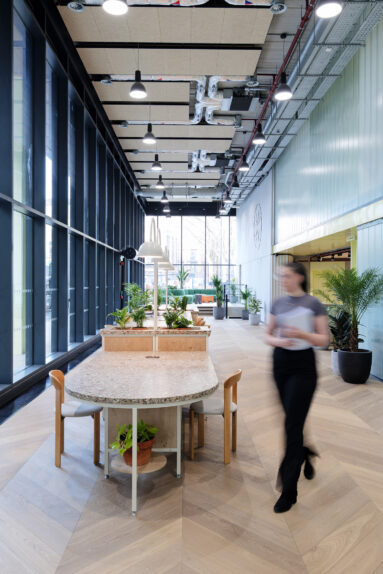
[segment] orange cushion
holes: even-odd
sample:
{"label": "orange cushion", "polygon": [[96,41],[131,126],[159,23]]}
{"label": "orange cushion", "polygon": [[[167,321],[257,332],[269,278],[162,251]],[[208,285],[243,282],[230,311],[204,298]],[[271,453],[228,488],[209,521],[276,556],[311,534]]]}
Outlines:
{"label": "orange cushion", "polygon": [[214,303],[214,296],[210,295],[202,295],[201,298],[201,302],[204,303]]}

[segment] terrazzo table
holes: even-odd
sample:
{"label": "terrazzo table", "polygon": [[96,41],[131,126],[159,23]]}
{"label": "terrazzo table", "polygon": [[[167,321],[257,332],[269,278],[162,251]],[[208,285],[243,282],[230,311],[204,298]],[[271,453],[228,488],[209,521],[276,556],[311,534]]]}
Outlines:
{"label": "terrazzo table", "polygon": [[132,514],[136,515],[137,505],[137,430],[138,410],[176,407],[176,448],[153,448],[154,452],[177,452],[177,477],[181,477],[181,430],[182,406],[189,404],[213,393],[219,385],[211,359],[206,352],[160,352],[156,358],[147,352],[107,352],[98,350],[65,376],[65,390],[71,396],[83,402],[104,406],[105,440],[104,470],[105,478],[109,477],[109,416],[109,409],[131,409],[133,430],[132,469]]}

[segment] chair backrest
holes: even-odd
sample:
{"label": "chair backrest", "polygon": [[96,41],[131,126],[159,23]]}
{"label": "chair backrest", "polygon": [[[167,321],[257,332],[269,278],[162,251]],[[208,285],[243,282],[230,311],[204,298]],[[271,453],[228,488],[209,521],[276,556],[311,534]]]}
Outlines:
{"label": "chair backrest", "polygon": [[230,390],[232,387],[232,401],[237,404],[237,384],[241,378],[242,374],[242,370],[238,369],[235,373],[225,380],[224,385],[224,393],[226,396],[229,392],[230,394]]}
{"label": "chair backrest", "polygon": [[56,394],[59,394],[60,398],[60,402],[63,403],[64,401],[64,392],[65,378],[64,373],[60,370],[53,370],[49,372],[49,375],[51,382],[54,386],[56,390]]}

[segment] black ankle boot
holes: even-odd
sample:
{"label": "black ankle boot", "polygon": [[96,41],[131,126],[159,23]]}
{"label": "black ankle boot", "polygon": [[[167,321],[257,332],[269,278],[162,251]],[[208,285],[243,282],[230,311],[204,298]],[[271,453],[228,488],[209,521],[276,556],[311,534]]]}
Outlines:
{"label": "black ankle boot", "polygon": [[275,504],[274,507],[274,512],[277,513],[282,513],[287,512],[291,508],[293,504],[295,504],[297,499],[296,496],[292,497],[282,493],[282,494]]}

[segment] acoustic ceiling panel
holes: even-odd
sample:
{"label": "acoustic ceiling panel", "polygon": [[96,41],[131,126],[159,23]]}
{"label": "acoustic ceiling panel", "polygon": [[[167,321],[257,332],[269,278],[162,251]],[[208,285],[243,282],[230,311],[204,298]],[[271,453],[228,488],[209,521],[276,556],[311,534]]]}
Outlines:
{"label": "acoustic ceiling panel", "polygon": [[[260,51],[255,50],[185,49],[146,49],[140,51],[139,64],[142,74],[148,74],[177,75],[181,78],[190,75],[226,75],[235,76],[252,75],[258,62]],[[137,67],[137,50],[129,48],[83,48],[79,47],[78,52],[89,74],[132,74]]]}
{"label": "acoustic ceiling panel", "polygon": [[270,10],[232,9],[184,8],[179,9],[145,8],[137,7],[130,7],[127,15],[117,18],[108,14],[100,7],[87,7],[83,13],[77,14],[72,12],[65,7],[59,8],[62,17],[74,41],[150,42],[205,43],[247,43],[260,44],[264,42],[272,17]]}
{"label": "acoustic ceiling panel", "polygon": [[[168,125],[153,125],[153,131],[157,138],[169,137],[167,138],[179,137],[196,139],[211,138],[223,138],[232,139],[235,132],[234,128],[230,126],[226,127],[227,126],[182,125],[178,126]],[[115,124],[114,129],[117,136],[121,138],[128,137],[142,137],[147,130],[146,125],[130,125],[126,129]]]}
{"label": "acoustic ceiling panel", "polygon": [[[164,102],[168,101],[181,102],[189,101],[190,96],[189,94],[190,86],[189,82],[182,83],[172,82],[146,82],[145,85],[148,96],[147,97],[148,101],[159,102]],[[101,101],[135,101],[130,97],[129,92],[133,82],[115,82],[109,85],[105,85],[98,82],[92,82]],[[103,73],[110,73],[106,69]]]}

